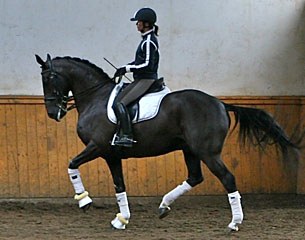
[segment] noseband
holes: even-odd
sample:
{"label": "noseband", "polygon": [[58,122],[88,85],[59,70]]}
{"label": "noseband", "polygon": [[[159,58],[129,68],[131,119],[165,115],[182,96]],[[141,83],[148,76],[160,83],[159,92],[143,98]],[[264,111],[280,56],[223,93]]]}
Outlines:
{"label": "noseband", "polygon": [[[41,73],[42,75],[49,72],[50,74],[48,78],[52,82],[55,89],[54,90],[54,96],[46,97],[44,97],[45,102],[56,101],[56,105],[59,109],[58,116],[59,118],[61,111],[66,112],[70,111],[71,110],[76,107],[75,104],[70,105],[72,106],[67,107],[67,103],[75,99],[73,98],[75,97],[65,95],[60,91],[58,87],[58,83],[57,79],[58,73],[55,72],[51,66],[50,68],[45,70]],[[49,65],[50,67],[50,62]]]}

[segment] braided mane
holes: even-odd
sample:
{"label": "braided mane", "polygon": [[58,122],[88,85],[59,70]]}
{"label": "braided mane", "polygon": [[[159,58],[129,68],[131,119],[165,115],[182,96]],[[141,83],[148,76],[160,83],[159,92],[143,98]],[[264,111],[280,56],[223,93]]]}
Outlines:
{"label": "braided mane", "polygon": [[107,78],[110,78],[108,74],[106,73],[99,67],[89,61],[85,59],[78,58],[76,57],[65,56],[63,57],[57,57],[52,60],[58,60],[62,59],[70,61],[72,61],[85,64],[94,69],[94,71],[98,72],[98,73]]}

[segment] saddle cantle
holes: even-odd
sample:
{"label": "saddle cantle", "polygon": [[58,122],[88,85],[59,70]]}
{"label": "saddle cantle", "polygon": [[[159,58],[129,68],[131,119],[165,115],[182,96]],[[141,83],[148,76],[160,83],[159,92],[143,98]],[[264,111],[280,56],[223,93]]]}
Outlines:
{"label": "saddle cantle", "polygon": [[[132,123],[136,123],[154,118],[158,114],[160,104],[162,100],[167,94],[171,92],[169,88],[164,85],[163,77],[154,83],[145,95],[133,104],[128,107],[128,111],[130,115],[130,119],[132,119]],[[114,100],[121,90],[129,84],[121,82],[121,83],[116,85],[111,92],[107,106],[107,111],[108,119],[112,122],[116,124],[117,120],[112,108]]]}

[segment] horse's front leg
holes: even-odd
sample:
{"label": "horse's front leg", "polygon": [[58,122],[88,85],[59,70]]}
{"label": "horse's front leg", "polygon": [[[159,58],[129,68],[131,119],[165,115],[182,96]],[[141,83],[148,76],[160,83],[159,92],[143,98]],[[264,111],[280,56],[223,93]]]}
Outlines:
{"label": "horse's front leg", "polygon": [[70,179],[75,191],[75,194],[74,199],[78,201],[79,203],[79,208],[83,208],[81,209],[86,210],[91,206],[92,200],[89,196],[89,194],[85,189],[83,185],[79,170],[78,171],[79,166],[96,158],[100,156],[100,152],[98,147],[92,142],[89,142],[89,143],[86,147],[81,153],[71,160],[69,165],[68,172]]}
{"label": "horse's front leg", "polygon": [[111,225],[116,229],[125,229],[127,224],[129,223],[130,216],[131,216],[128,203],[127,195],[126,193],[124,180],[122,168],[122,163],[121,159],[116,158],[112,158],[110,159],[106,159],[108,165],[112,175],[115,189],[116,193],[116,197],[120,212],[118,214],[117,213],[115,218],[111,221]]}

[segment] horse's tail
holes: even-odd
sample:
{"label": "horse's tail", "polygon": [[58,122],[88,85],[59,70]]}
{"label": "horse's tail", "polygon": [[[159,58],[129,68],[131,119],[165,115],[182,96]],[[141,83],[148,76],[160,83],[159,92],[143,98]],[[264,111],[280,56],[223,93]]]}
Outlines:
{"label": "horse's tail", "polygon": [[298,144],[292,142],[280,125],[277,123],[273,117],[263,110],[254,108],[237,106],[224,103],[227,112],[234,112],[235,118],[235,124],[234,129],[239,122],[240,129],[239,132],[239,137],[244,145],[247,139],[253,144],[258,145],[263,148],[267,145],[275,144],[279,146],[283,154],[287,154],[287,149],[290,148],[299,149]]}

